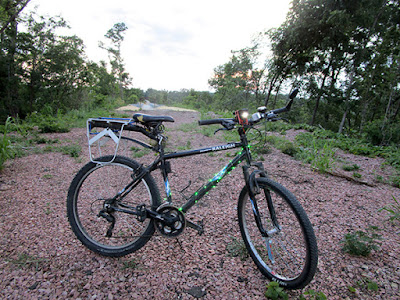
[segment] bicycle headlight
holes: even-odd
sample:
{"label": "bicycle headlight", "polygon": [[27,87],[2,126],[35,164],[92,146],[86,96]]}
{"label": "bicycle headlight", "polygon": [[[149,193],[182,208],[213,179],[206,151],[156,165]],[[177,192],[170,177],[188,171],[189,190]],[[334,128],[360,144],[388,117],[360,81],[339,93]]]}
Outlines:
{"label": "bicycle headlight", "polygon": [[249,113],[247,110],[240,110],[239,113],[241,119],[243,120],[248,119]]}

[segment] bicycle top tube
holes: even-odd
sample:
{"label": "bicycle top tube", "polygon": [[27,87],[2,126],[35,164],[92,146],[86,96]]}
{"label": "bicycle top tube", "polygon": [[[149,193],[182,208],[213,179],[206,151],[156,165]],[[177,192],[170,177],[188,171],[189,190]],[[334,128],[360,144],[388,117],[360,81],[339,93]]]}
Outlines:
{"label": "bicycle top tube", "polygon": [[243,146],[244,145],[240,142],[232,142],[234,143],[229,143],[222,145],[215,146],[211,146],[206,148],[187,150],[188,151],[182,151],[165,154],[163,157],[166,160],[170,159],[183,157],[207,153],[212,152],[222,151],[234,148],[238,148]]}

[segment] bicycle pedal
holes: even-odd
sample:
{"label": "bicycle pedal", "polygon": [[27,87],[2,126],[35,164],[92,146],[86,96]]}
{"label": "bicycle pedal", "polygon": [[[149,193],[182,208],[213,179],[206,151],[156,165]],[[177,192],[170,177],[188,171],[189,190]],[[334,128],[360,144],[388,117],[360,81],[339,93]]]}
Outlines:
{"label": "bicycle pedal", "polygon": [[202,235],[204,232],[203,221],[198,222],[199,224],[194,223],[188,220],[186,220],[186,222],[187,226],[191,228],[196,230],[198,233],[198,235]]}

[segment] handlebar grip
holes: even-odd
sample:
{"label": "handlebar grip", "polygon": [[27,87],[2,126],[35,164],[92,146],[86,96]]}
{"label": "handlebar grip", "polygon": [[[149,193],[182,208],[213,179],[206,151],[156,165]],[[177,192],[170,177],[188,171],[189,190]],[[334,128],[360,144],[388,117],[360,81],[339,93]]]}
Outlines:
{"label": "handlebar grip", "polygon": [[222,124],[222,122],[226,119],[208,119],[206,120],[199,120],[198,123],[200,125],[205,125],[218,124]]}

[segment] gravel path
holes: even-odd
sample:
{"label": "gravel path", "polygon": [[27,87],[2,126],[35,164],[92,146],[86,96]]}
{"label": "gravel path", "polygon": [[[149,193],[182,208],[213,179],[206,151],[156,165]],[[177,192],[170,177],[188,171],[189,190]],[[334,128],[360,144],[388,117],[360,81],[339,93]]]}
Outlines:
{"label": "gravel path", "polygon": [[[85,151],[77,159],[55,152],[35,154],[9,161],[0,175],[0,299],[174,299],[264,299],[267,281],[259,272],[251,260],[229,256],[227,245],[240,237],[236,214],[236,207],[238,195],[243,185],[239,167],[188,214],[188,219],[195,214],[194,221],[204,220],[205,234],[199,237],[191,228],[175,239],[167,239],[156,234],[149,243],[137,252],[119,259],[98,256],[87,249],[74,237],[66,218],[66,194],[73,176],[88,160],[85,129],[74,129],[66,134],[48,134],[45,138],[57,138],[63,143],[79,143]],[[375,181],[376,175],[387,176],[388,170],[381,168],[382,160],[340,154],[347,160],[359,165],[363,180],[368,181],[369,185],[352,182],[342,178],[316,173],[307,166],[278,151],[274,150],[266,156],[264,163],[271,177],[285,186],[296,195],[308,214],[317,235],[319,250],[319,266],[315,278],[305,290],[288,292],[290,299],[297,299],[301,292],[311,289],[322,292],[330,299],[398,299],[400,280],[400,226],[386,222],[386,215],[377,209],[394,202],[392,196],[400,200],[400,190]],[[213,156],[205,155],[173,160],[170,180],[177,202],[183,201],[178,192],[192,179],[192,185],[186,193],[188,194],[220,169],[228,158],[223,154]],[[370,225],[378,226],[383,237],[381,248],[365,258],[348,255],[341,251],[343,236],[353,230],[366,230]],[[168,124],[171,148],[186,144],[189,138],[191,147],[202,147],[219,143],[217,139],[171,130],[184,122],[192,122],[199,118],[197,113],[181,112],[152,112],[172,115],[177,121],[173,124]],[[378,291],[367,290],[369,280],[378,283]],[[145,160],[153,158],[145,156],[139,160]],[[349,286],[357,290],[351,293]]]}

